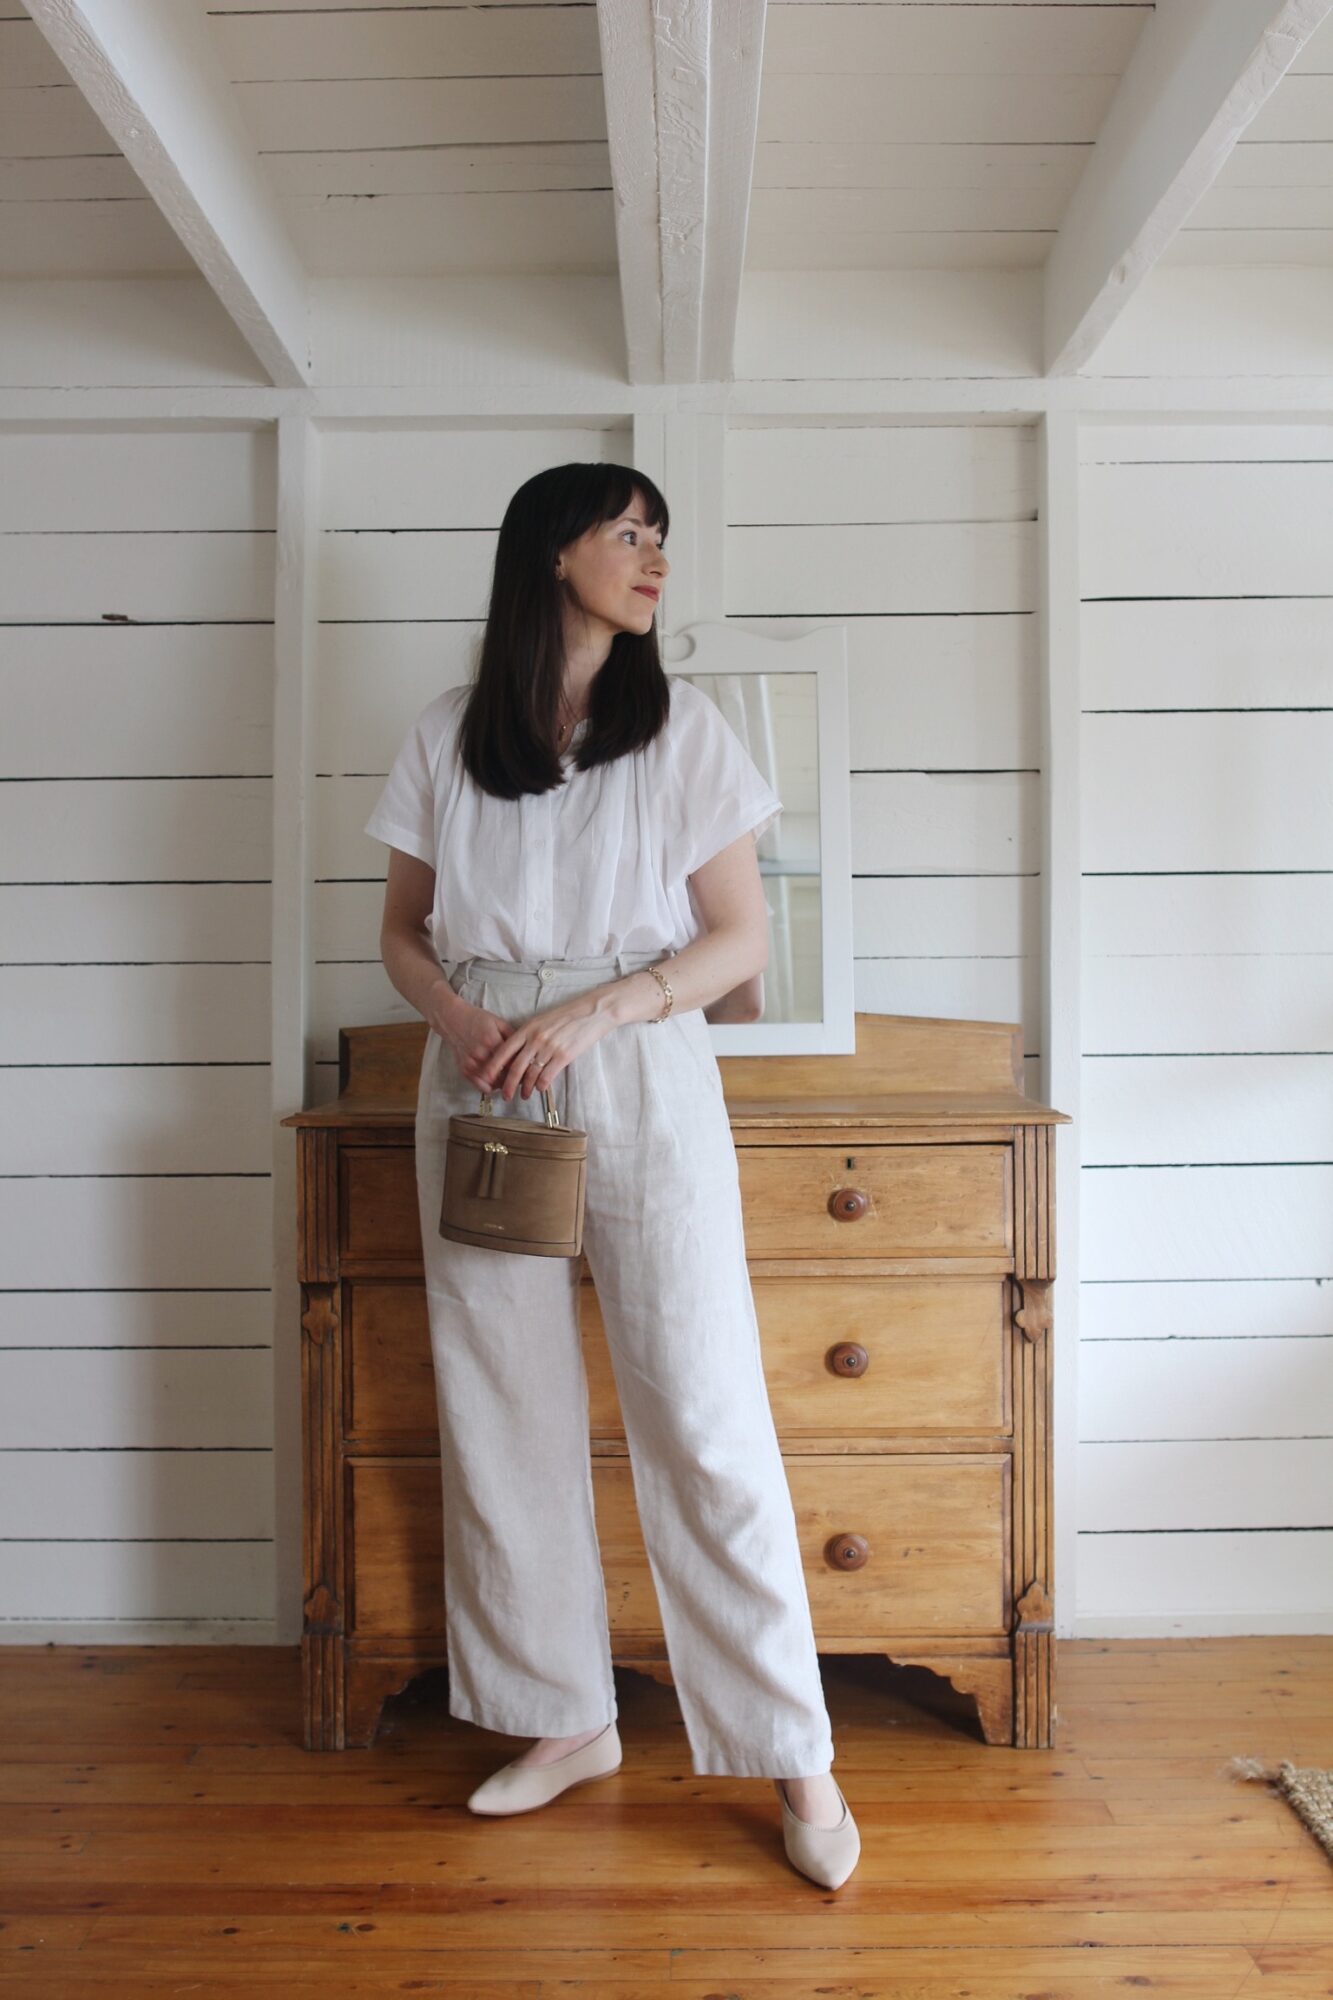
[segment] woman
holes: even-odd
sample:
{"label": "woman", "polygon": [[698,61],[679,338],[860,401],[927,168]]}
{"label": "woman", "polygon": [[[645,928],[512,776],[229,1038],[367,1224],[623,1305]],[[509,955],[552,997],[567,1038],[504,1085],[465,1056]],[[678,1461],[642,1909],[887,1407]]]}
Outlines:
{"label": "woman", "polygon": [[652,480],[622,465],[570,463],[539,472],[514,494],[501,525],[477,681],[432,700],[406,737],[365,830],[391,847],[380,950],[392,983],[429,1024],[417,1103],[416,1163],[441,1443],[450,1712],[492,1730],[539,1737],[468,1799],[477,1813],[527,1811],[621,1763],[603,1573],[593,1514],[587,1394],[578,1316],[578,1260],[495,1252],[438,1234],[448,1121],[490,1091],[514,1106],[550,1089],[561,1122],[589,1133],[583,1245],[599,1299],[627,1437],[638,1511],[696,1774],[771,1775],[781,1798],[787,1854],[811,1878],[834,1887],[856,1866],[860,1835],[830,1767],[833,1753],[790,1494],[767,1394],[743,1237],[737,1159],[705,1013],[749,1019],[759,1012],[768,922],[754,839],[783,807],[711,700],[661,667],[653,614],[666,574],[667,506]]}

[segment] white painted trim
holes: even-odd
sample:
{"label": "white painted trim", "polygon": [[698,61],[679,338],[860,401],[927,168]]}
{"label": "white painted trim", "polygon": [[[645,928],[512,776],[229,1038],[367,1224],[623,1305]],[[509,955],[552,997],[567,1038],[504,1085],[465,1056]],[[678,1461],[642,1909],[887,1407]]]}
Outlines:
{"label": "white painted trim", "polygon": [[[54,1622],[48,1621],[11,1621],[0,1624],[0,1646],[226,1645],[270,1646],[293,1643],[270,1621],[186,1620],[177,1621],[123,1620]],[[1301,1613],[1229,1614],[1219,1613],[1166,1618],[1090,1617],[1075,1619],[1071,1633],[1059,1635],[1057,1641],[1105,1638],[1163,1638],[1318,1635],[1333,1633],[1333,1615]]]}
{"label": "white painted trim", "polygon": [[[1013,424],[1058,411],[1095,421],[1177,424],[1254,417],[1297,424],[1327,422],[1333,414],[1333,370],[1326,376],[1307,378],[1163,378],[1158,381],[1018,378],[984,380],[799,382],[753,381],[700,385],[690,391],[690,413],[784,421],[794,418],[849,417],[871,422],[924,417],[947,422],[976,419]],[[615,422],[669,416],[679,410],[676,388],[599,383],[590,387],[496,386],[327,388],[288,390],[219,386],[192,388],[0,388],[0,423],[271,420],[299,411],[320,422],[387,420],[445,424],[457,419],[560,425],[579,420]]]}
{"label": "white painted trim", "polygon": [[[656,243],[660,282],[661,381],[688,382],[700,379],[702,304],[705,276],[705,227],[709,157],[709,10],[705,0],[669,0],[646,9],[651,23],[650,52],[656,163]],[[623,7],[624,0],[604,0],[598,15]]]}
{"label": "white painted trim", "polygon": [[1300,422],[1325,421],[1333,410],[1333,373],[1304,377],[1173,377],[1145,378],[1033,377],[919,380],[875,378],[840,381],[743,380],[691,392],[694,408],[722,408],[732,415],[753,413],[778,419],[790,415],[842,415],[869,420],[901,417],[984,418],[1006,421],[1057,411],[1103,414],[1118,420],[1177,422],[1259,412]]}
{"label": "white painted trim", "polygon": [[629,383],[639,385],[726,380],[732,373],[758,120],[765,0],[732,0],[723,11],[702,0],[673,0],[631,7],[623,0],[597,0]]}
{"label": "white painted trim", "polygon": [[658,235],[658,145],[653,94],[653,32],[650,11],[642,4],[629,9],[619,0],[598,0],[597,13],[615,214],[618,270],[625,332],[627,381],[638,385],[663,382],[662,285]]}
{"label": "white painted trim", "polygon": [[281,1118],[313,1101],[311,882],[315,792],[313,690],[316,657],[320,439],[316,426],[300,413],[289,413],[277,423],[277,496],[273,710],[273,872],[271,896],[271,1058],[273,1254],[272,1289],[274,1396],[273,1432],[276,1628],[280,1643],[299,1641],[302,1628],[303,1493],[301,1332],[296,1203],[296,1132],[282,1127]]}
{"label": "white painted trim", "polygon": [[726,604],[725,572],[728,534],[727,427],[725,417],[719,413],[691,412],[685,420],[690,426],[693,451],[696,586],[691,620],[724,620]]}
{"label": "white painted trim", "polygon": [[[126,1620],[82,1621],[10,1621],[0,1624],[0,1649],[6,1646],[229,1645],[270,1646],[293,1643],[272,1621],[185,1620],[176,1621]],[[1096,1617],[1076,1618],[1071,1633],[1059,1635],[1059,1640],[1070,1639],[1321,1635],[1333,1632],[1333,1615],[1300,1613],[1240,1614],[1221,1613],[1173,1618]]]}
{"label": "white painted trim", "polygon": [[[727,6],[709,8],[709,54],[707,88],[707,152],[700,231],[704,245],[696,371],[690,380],[727,381],[733,372],[757,137],[767,0],[728,0]],[[669,364],[668,379],[677,379]]]}
{"label": "white painted trim", "polygon": [[854,1053],[856,1042],[851,852],[850,739],[846,624],[829,622],[792,637],[776,638],[738,621],[708,620],[673,630],[663,643],[664,664],[684,676],[799,673],[813,675],[816,683],[823,1015],[817,1019],[710,1024],[711,1039],[717,1055]]}
{"label": "white painted trim", "polygon": [[302,385],[309,379],[310,351],[306,276],[274,202],[228,80],[218,70],[203,10],[171,0],[30,0],[26,10],[114,141],[263,367],[278,385]]}
{"label": "white painted trim", "polygon": [[678,544],[688,542],[693,494],[673,494],[669,460],[668,432],[671,419],[662,411],[639,409],[629,419],[630,443],[629,462],[657,484],[673,509],[673,520],[669,534],[671,567],[659,606],[657,622],[659,633],[664,629],[673,598],[688,572],[688,565]]}
{"label": "white painted trim", "polygon": [[1085,367],[1200,199],[1209,191],[1239,139],[1333,6],[1331,0],[1174,0],[1152,12],[1135,45],[1086,167],[1070,199],[1043,271],[1044,347],[1047,373],[1067,375]]}
{"label": "white painted trim", "polygon": [[1254,1612],[1227,1613],[1221,1612],[1175,1616],[1096,1616],[1076,1617],[1071,1631],[1057,1636],[1078,1639],[1101,1638],[1153,1638],[1172,1639],[1198,1637],[1319,1635],[1333,1633],[1333,1613],[1281,1612],[1262,1613]]}
{"label": "white painted trim", "polygon": [[1081,956],[1082,952],[1080,579],[1079,570],[1079,428],[1076,418],[1064,412],[1048,415],[1040,428],[1038,510],[1042,805],[1042,975],[1040,1099],[1071,1116],[1073,1124],[1054,1128],[1057,1275],[1054,1283],[1053,1428],[1054,1597],[1057,1638],[1072,1632],[1077,1582],[1077,1488],[1079,1308],[1079,1205],[1081,1186]]}
{"label": "white painted trim", "polygon": [[291,1635],[283,1635],[271,1620],[237,1621],[182,1618],[178,1620],[124,1619],[53,1621],[0,1621],[0,1646],[26,1646],[207,1645],[240,1645],[269,1646],[291,1643]]}
{"label": "white painted trim", "polygon": [[673,515],[667,550],[672,564],[662,602],[659,633],[674,632],[701,619],[720,620],[724,617],[724,572],[726,529],[725,456],[725,420],[719,413],[679,412],[636,416],[633,427],[635,463],[661,486]]}

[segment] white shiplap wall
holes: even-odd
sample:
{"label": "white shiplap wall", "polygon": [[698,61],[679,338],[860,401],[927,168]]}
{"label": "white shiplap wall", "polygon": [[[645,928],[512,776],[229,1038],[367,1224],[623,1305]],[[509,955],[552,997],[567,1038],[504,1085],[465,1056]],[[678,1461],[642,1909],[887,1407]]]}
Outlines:
{"label": "white shiplap wall", "polygon": [[[222,1635],[264,1632],[275,1602],[269,980],[274,442],[268,429],[164,422],[11,428],[3,435],[3,822],[0,1299],[0,1616],[13,1628]],[[1078,1617],[1083,1630],[1318,1624],[1328,1560],[1333,901],[1329,896],[1330,441],[1324,427],[1085,425],[1082,456],[1084,1025]],[[664,476],[681,539],[725,521],[725,592],[663,607],[666,627],[719,611],[776,637],[837,619],[849,633],[857,1006],[1022,1021],[1031,1091],[1039,1093],[1041,785],[1036,447],[1027,424],[731,417],[722,480]],[[530,472],[564,458],[635,457],[623,420],[324,423],[317,481],[313,1007],[317,1101],[335,1093],[338,1026],[406,1015],[377,957],[385,852],[359,831],[408,721],[440,688],[470,675],[504,502]]]}
{"label": "white shiplap wall", "polygon": [[0,972],[4,1021],[0,1121],[0,1625],[43,1625],[72,1639],[109,1621],[127,1636],[185,1637],[198,1619],[214,1638],[270,1627],[274,1600],[272,1421],[269,913],[275,454],[271,429],[169,424],[11,427],[0,434],[0,713],[4,714],[0,803]]}
{"label": "white shiplap wall", "polygon": [[1084,427],[1081,450],[1084,902],[1078,1615],[1099,1631],[1325,1629],[1333,1548],[1333,580],[1333,426],[1243,423]]}
{"label": "white shiplap wall", "polygon": [[865,1011],[1010,1020],[1023,1023],[1029,1089],[1035,1094],[1040,1052],[1040,786],[1035,437],[1029,425],[887,425],[822,422],[731,427],[727,439],[726,612],[739,623],[780,638],[832,621],[845,622],[848,635],[856,1007]]}
{"label": "white shiplap wall", "polygon": [[388,981],[377,947],[388,851],[361,831],[413,717],[444,688],[471,680],[489,599],[495,540],[506,505],[516,488],[543,467],[571,460],[632,462],[631,432],[623,425],[407,427],[369,425],[328,427],[322,439],[316,697],[317,830],[313,913],[315,970],[313,998],[317,1102],[336,1097],[338,1028],[384,1020],[420,1020]]}

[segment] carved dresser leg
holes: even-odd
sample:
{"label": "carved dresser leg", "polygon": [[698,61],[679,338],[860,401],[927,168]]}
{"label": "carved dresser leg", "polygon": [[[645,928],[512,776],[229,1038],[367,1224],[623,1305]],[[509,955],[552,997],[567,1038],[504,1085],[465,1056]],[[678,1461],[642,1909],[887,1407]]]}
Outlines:
{"label": "carved dresser leg", "polygon": [[1044,1584],[1034,1580],[1022,1597],[1013,1639],[1014,1649],[1013,1669],[1016,1747],[1048,1748],[1053,1746],[1054,1645],[1052,1603]]}
{"label": "carved dresser leg", "polygon": [[304,1425],[305,1538],[302,1658],[305,1747],[312,1750],[339,1750],[345,1745],[345,1637],[338,1573],[340,1555],[336,1516],[338,1480],[337,1443],[341,1428],[341,1351],[338,1294],[336,1283],[302,1284],[302,1358]]}
{"label": "carved dresser leg", "polygon": [[1013,1508],[1013,1567],[1016,1616],[1012,1631],[1015,1743],[1017,1747],[1046,1748],[1052,1745],[1054,1698],[1053,1606],[1050,1583],[1054,1557],[1049,1458],[1052,1423],[1052,1316],[1050,1276],[1022,1275],[1014,1280],[1019,1299],[1012,1317],[1019,1337],[1013,1342],[1016,1419]]}

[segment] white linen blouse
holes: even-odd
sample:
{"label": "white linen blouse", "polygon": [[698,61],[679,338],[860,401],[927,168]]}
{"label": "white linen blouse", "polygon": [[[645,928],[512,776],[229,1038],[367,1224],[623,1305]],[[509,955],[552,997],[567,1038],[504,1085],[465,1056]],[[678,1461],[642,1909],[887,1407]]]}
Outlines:
{"label": "white linen blouse", "polygon": [[506,801],[483,791],[461,765],[456,742],[468,686],[451,687],[428,704],[408,730],[364,831],[435,868],[435,896],[429,925],[434,952],[445,963],[473,955],[515,961],[683,948],[705,929],[689,896],[688,877],[746,831],[758,838],[784,806],[710,696],[682,677],[668,674],[671,696],[669,718],[649,745],[585,772],[574,767],[572,747],[589,725],[580,721],[561,760],[565,782],[544,792]]}

